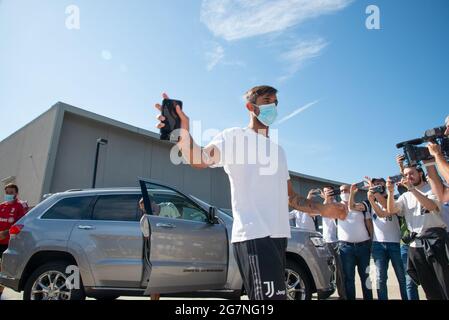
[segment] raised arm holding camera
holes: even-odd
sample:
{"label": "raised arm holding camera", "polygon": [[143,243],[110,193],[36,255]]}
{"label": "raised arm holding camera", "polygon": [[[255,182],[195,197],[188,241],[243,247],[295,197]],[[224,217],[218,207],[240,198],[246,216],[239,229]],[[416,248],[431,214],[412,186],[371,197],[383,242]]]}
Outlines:
{"label": "raised arm holding camera", "polygon": [[440,203],[425,180],[423,171],[415,166],[408,166],[404,168],[405,184],[409,191],[401,195],[396,202],[394,198],[394,184],[389,178],[387,181],[388,199],[387,204],[387,211],[390,216],[396,214],[405,217],[408,229],[411,233],[411,240],[408,255],[408,266],[407,271],[416,283],[421,284],[426,294],[427,299],[446,300],[449,298],[449,261],[446,252],[448,237],[446,230],[446,225],[443,220],[440,213]]}

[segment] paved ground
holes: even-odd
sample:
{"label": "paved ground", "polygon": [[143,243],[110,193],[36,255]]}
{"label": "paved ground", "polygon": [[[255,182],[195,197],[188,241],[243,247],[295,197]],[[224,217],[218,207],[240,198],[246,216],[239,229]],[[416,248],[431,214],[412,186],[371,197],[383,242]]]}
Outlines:
{"label": "paved ground", "polygon": [[[399,287],[392,267],[390,263],[389,273],[388,286],[389,299],[400,299],[400,292]],[[2,300],[22,300],[22,294],[20,294],[8,289],[3,292]],[[356,276],[356,291],[357,289],[356,295],[358,299],[362,299],[362,295],[360,283],[358,276]],[[373,281],[372,285],[375,292],[376,287],[375,280],[375,268],[372,261],[371,270],[371,278]],[[148,298],[136,297],[122,297],[119,299],[132,300],[148,300]],[[425,297],[421,287],[419,289],[421,300]],[[162,298],[162,300],[181,300],[183,299],[177,298]],[[338,297],[335,293],[330,299],[338,299]],[[194,300],[205,300],[207,299],[201,298],[191,299]],[[374,297],[376,298],[377,295],[374,291]],[[242,298],[245,300],[248,298],[246,296]],[[316,297],[313,298],[316,299]]]}

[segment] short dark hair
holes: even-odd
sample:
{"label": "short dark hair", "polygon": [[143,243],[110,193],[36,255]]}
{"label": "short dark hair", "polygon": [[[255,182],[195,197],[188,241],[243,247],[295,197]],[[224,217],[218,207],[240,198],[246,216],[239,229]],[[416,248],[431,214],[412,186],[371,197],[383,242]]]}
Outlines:
{"label": "short dark hair", "polygon": [[6,185],[4,189],[6,192],[6,188],[7,189],[11,188],[16,190],[14,191],[17,193],[19,193],[19,189],[18,186],[12,183],[10,183]]}
{"label": "short dark hair", "polygon": [[372,183],[381,182],[385,184],[386,184],[386,180],[383,178],[373,178],[372,181]]}
{"label": "short dark hair", "polygon": [[264,85],[260,86],[258,86],[254,87],[246,92],[245,95],[245,99],[249,102],[254,104],[259,96],[267,95],[272,95],[277,94],[278,90],[270,86]]}
{"label": "short dark hair", "polygon": [[325,188],[330,189],[334,189],[335,187],[331,185],[326,185],[323,187],[323,191]]}

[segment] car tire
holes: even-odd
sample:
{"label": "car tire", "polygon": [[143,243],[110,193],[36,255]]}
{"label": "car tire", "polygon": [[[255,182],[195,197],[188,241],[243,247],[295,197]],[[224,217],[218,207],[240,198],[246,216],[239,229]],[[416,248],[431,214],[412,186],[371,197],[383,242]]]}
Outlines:
{"label": "car tire", "polygon": [[[311,280],[306,270],[302,265],[297,262],[287,258],[286,269],[285,276],[286,274],[287,300],[312,300],[312,293],[313,289]],[[295,288],[292,286],[296,284]]]}
{"label": "car tire", "polygon": [[[65,286],[65,282],[68,276],[66,270],[70,263],[63,261],[57,261],[44,264],[36,269],[27,280],[24,289],[23,300],[83,300],[86,298],[81,279],[80,280],[80,288],[70,290]],[[58,286],[64,289],[58,293],[57,290],[51,290],[48,294],[44,287],[52,287],[52,284]],[[40,294],[32,294],[36,290],[43,292]],[[38,284],[39,281],[42,285]]]}

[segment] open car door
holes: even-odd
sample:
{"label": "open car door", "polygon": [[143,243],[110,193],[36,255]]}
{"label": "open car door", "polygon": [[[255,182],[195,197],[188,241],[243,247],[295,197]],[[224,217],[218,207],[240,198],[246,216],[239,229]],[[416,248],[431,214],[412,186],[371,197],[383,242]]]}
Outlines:
{"label": "open car door", "polygon": [[175,293],[224,288],[227,278],[228,258],[228,240],[225,226],[214,218],[213,210],[207,212],[192,199],[174,189],[150,180],[139,179],[146,213],[142,219],[144,238],[144,268],[142,286],[146,288],[145,294],[160,293]]}

